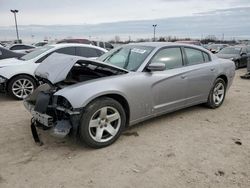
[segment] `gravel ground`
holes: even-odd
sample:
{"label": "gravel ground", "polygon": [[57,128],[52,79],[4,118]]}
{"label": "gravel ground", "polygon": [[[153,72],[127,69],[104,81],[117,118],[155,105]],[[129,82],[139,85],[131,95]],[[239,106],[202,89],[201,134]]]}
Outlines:
{"label": "gravel ground", "polygon": [[87,148],[72,139],[57,139],[45,134],[41,135],[44,145],[38,147],[34,142],[30,130],[30,116],[20,101],[15,101],[8,97],[0,95],[0,179],[0,187],[25,187],[54,187],[115,187],[193,187],[201,188],[212,187],[250,187],[250,80],[243,80],[239,78],[246,70],[238,70],[232,86],[228,93],[223,105],[219,109],[213,110],[201,106],[197,106],[159,117],[132,127],[123,134],[117,142],[109,147],[97,150]]}

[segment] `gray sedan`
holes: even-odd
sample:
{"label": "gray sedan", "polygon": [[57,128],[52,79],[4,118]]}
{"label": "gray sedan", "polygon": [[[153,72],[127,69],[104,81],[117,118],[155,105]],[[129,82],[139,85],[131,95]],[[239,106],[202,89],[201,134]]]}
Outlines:
{"label": "gray sedan", "polygon": [[69,134],[79,137],[82,142],[93,148],[99,148],[107,146],[116,141],[126,126],[132,125],[154,117],[187,107],[199,104],[204,103],[211,108],[217,108],[222,105],[227,91],[231,85],[235,74],[235,68],[234,63],[230,60],[219,59],[210,52],[203,48],[191,45],[174,43],[139,43],[135,44],[130,44],[116,48],[105,54],[96,60],[92,60],[70,55],[54,54],[47,58],[36,70],[35,75],[44,84],[37,88],[31,96],[27,98],[24,102],[25,107],[30,111],[33,117],[31,127],[35,141],[40,142],[36,129],[50,130],[53,135],[63,137]]}

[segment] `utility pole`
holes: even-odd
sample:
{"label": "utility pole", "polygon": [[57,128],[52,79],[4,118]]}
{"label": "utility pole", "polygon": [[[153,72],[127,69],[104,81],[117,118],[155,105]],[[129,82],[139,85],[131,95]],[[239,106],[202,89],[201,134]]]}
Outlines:
{"label": "utility pole", "polygon": [[17,24],[16,13],[18,13],[18,10],[14,9],[16,10],[10,10],[13,14],[14,12],[15,23],[16,31],[18,43],[19,43],[20,40],[19,39],[18,29]]}
{"label": "utility pole", "polygon": [[154,36],[153,40],[155,43],[156,38],[155,35],[157,24],[153,24],[155,25],[152,25],[154,29]]}

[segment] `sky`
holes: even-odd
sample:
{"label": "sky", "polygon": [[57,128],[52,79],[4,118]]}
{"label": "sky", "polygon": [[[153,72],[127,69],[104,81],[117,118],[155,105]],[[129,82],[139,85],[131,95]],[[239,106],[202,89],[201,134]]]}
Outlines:
{"label": "sky", "polygon": [[[52,35],[50,29],[55,31],[53,37],[64,37],[71,36],[70,29],[70,25],[85,26],[77,29],[93,29],[92,33],[84,32],[81,34],[95,37],[106,38],[110,35],[131,35],[136,38],[140,37],[140,33],[137,32],[139,23],[141,28],[145,28],[145,24],[160,22],[164,25],[165,23],[177,21],[181,24],[192,23],[194,19],[198,26],[197,19],[202,23],[205,21],[211,21],[212,16],[219,25],[223,24],[226,29],[229,25],[236,24],[234,18],[237,14],[239,20],[246,19],[250,23],[250,0],[105,0],[93,0],[89,1],[85,0],[0,0],[0,40],[7,39],[15,36],[13,32],[14,17],[9,9],[19,9],[17,17],[19,26],[21,30],[19,35],[22,35],[22,29],[24,32],[23,37],[30,38],[31,35],[39,38],[46,37],[42,35]],[[195,34],[195,36],[199,36],[203,35],[210,24],[214,27],[214,23],[208,23],[207,28],[203,30],[193,27],[192,30]],[[240,37],[247,37],[245,31],[245,27],[242,22],[242,26],[237,31]],[[168,31],[172,29],[172,34],[182,35],[176,25],[172,28],[168,28]],[[103,31],[108,29],[104,27],[114,28],[113,31],[109,29],[109,33],[102,34],[101,27],[103,27]],[[228,25],[224,24],[221,19],[231,19],[235,22],[231,23],[225,20]],[[142,36],[149,36],[149,31],[140,31]],[[159,25],[158,30],[164,34],[164,29]],[[237,37],[237,33],[231,33],[229,37]],[[72,32],[77,36],[82,36],[76,31]],[[63,27],[58,29],[58,25]],[[62,30],[66,30],[64,35]],[[33,25],[41,25],[36,27]],[[94,28],[98,29],[98,33]],[[219,32],[215,29],[215,33]],[[49,25],[51,27],[44,27]],[[189,34],[185,36],[191,36]]]}

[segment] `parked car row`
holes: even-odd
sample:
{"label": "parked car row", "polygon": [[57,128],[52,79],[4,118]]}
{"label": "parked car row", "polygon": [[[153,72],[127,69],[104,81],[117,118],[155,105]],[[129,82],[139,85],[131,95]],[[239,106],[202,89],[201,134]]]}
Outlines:
{"label": "parked car row", "polygon": [[30,95],[39,84],[37,79],[35,78],[34,73],[35,70],[41,62],[55,52],[65,54],[78,56],[92,58],[96,58],[104,54],[107,50],[94,46],[87,45],[81,44],[56,44],[54,45],[47,45],[36,50],[23,56],[17,58],[13,58],[5,59],[0,61],[0,91],[5,92],[17,99],[23,99]]}
{"label": "parked car row", "polygon": [[[78,46],[61,46],[61,48],[74,48],[74,50],[64,49],[64,54],[53,46],[47,46],[40,55],[31,61],[33,74],[28,77],[24,77],[18,81],[14,80],[15,84],[10,89],[19,92],[14,94],[17,98],[23,91],[24,95],[18,98],[25,98],[24,103],[25,107],[32,113],[32,131],[35,141],[40,142],[36,129],[50,130],[51,134],[61,138],[70,134],[79,137],[82,142],[93,148],[101,148],[110,145],[118,139],[125,127],[141,122],[147,119],[190,106],[204,103],[211,108],[217,108],[222,105],[226,95],[226,91],[230,88],[235,74],[235,66],[231,60],[220,59],[204,48],[192,45],[176,43],[142,43],[130,44],[118,47],[102,55],[97,60],[76,56]],[[36,90],[32,84],[31,77],[42,83]],[[26,98],[27,94],[26,89],[31,89],[35,91]],[[44,53],[48,54],[52,51],[57,52],[45,57]],[[100,49],[89,44],[87,48]],[[34,54],[36,51],[26,55]],[[16,62],[17,65],[23,62]],[[43,61],[40,64],[41,57]],[[26,84],[28,80],[30,85]]]}
{"label": "parked car row", "polygon": [[250,46],[240,45],[236,45],[238,46],[231,46],[224,48],[217,53],[216,55],[220,58],[226,59],[230,59],[230,60],[234,61],[236,69],[244,67],[246,67],[249,61],[250,64]]}

